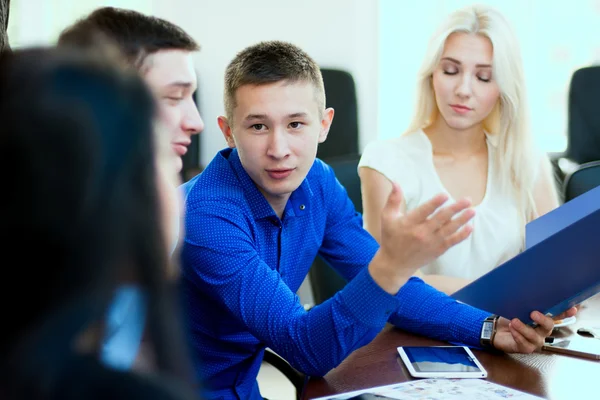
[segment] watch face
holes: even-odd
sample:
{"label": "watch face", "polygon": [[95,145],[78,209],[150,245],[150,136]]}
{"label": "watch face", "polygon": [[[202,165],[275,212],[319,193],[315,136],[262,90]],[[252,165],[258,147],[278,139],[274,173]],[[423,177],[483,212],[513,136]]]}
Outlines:
{"label": "watch face", "polygon": [[492,335],[493,331],[493,322],[487,321],[486,320],[483,324],[482,332],[481,337],[483,339],[490,339]]}

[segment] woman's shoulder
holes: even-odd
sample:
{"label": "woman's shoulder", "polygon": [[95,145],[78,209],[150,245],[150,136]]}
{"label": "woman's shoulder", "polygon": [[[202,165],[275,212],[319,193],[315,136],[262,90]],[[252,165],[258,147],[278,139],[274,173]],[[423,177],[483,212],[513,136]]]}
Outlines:
{"label": "woman's shoulder", "polygon": [[428,148],[428,141],[422,131],[418,131],[403,134],[397,137],[375,140],[368,144],[363,152],[361,164],[366,167],[369,162],[388,161],[401,163],[409,160],[418,160],[427,152],[431,152],[430,145]]}
{"label": "woman's shoulder", "polygon": [[422,174],[427,169],[423,167],[424,160],[430,159],[431,155],[431,148],[428,139],[421,130],[413,133],[407,133],[394,138],[376,141],[369,145],[363,154],[359,163],[359,167],[366,167],[376,171],[390,180],[400,184],[405,195],[405,197],[410,198],[417,196],[420,189]]}

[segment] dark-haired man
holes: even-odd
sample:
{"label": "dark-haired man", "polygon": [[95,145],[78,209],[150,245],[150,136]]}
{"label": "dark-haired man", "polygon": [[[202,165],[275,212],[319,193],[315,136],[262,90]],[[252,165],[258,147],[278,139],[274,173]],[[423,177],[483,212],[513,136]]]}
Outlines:
{"label": "dark-haired man", "polygon": [[[96,10],[63,31],[59,37],[58,46],[71,45],[86,45],[86,39],[99,33],[117,45],[130,64],[137,68],[158,99],[161,121],[171,133],[171,144],[176,153],[182,156],[187,152],[187,148],[191,142],[191,136],[203,130],[204,125],[193,99],[193,95],[197,87],[197,80],[192,55],[200,49],[198,43],[181,28],[168,21],[131,10],[107,7]],[[93,45],[93,41],[87,42]]]}
{"label": "dark-haired man", "polygon": [[[193,98],[197,83],[192,54],[200,49],[198,43],[181,28],[169,21],[130,10],[103,6],[62,31],[57,45],[89,49],[101,43],[98,38],[105,40],[118,48],[128,64],[138,70],[154,94],[158,105],[159,129],[167,133],[173,150],[181,157],[186,153],[192,136],[202,131],[204,126]],[[132,366],[137,355],[145,323],[146,309],[142,292],[135,285],[125,285],[117,292],[114,304],[109,312],[106,337],[102,349],[102,356],[105,362],[117,368],[126,369]],[[170,221],[165,228],[169,232],[172,250],[178,244],[180,215],[179,200],[168,187],[160,193],[171,198],[163,200],[173,205],[166,211],[171,213]],[[182,160],[177,156],[175,169],[178,173],[182,167]],[[171,174],[163,168],[158,174]]]}

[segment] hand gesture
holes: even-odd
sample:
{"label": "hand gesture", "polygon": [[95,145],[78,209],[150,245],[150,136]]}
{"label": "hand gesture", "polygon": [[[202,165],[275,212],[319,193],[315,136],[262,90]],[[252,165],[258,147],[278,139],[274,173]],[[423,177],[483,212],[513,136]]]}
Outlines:
{"label": "hand gesture", "polygon": [[[437,195],[432,199],[404,215],[401,210],[403,196],[400,187],[393,182],[391,193],[382,211],[381,224],[381,247],[375,259],[376,265],[371,265],[370,270],[373,277],[383,288],[391,293],[398,290],[403,283],[420,268],[436,259],[451,247],[465,240],[472,231],[472,227],[466,224],[474,217],[475,212],[471,207],[471,202],[467,199],[462,199],[451,205],[442,207],[448,199],[448,195],[444,194]],[[380,282],[385,280],[389,280],[385,287]],[[401,284],[395,289],[397,283]]]}

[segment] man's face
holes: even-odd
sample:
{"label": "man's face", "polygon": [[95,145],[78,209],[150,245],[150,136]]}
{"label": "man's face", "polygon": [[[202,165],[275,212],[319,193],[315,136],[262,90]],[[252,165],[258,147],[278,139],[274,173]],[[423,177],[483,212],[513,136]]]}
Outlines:
{"label": "man's face", "polygon": [[261,85],[245,85],[237,89],[235,99],[236,106],[233,112],[233,121],[229,121],[224,117],[219,117],[219,124],[229,146],[237,148],[243,167],[274,209],[280,211],[289,198],[290,194],[300,186],[314,162],[318,144],[326,139],[333,116],[333,109],[320,110],[316,98],[316,90],[312,83],[300,81],[292,83],[284,81]]}
{"label": "man's face", "polygon": [[[191,141],[191,136],[203,131],[204,125],[193,99],[193,95],[197,87],[197,81],[191,53],[183,50],[163,50],[148,56],[144,63],[143,70],[145,70],[144,77],[156,97],[159,108],[159,117],[162,124],[170,134],[170,142],[173,149],[180,157],[186,153]],[[182,169],[182,162],[179,158],[178,165],[178,170]]]}

